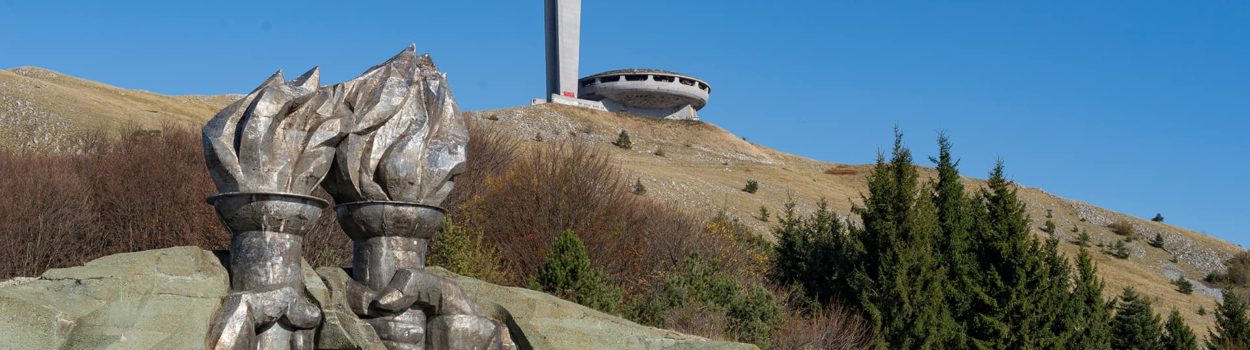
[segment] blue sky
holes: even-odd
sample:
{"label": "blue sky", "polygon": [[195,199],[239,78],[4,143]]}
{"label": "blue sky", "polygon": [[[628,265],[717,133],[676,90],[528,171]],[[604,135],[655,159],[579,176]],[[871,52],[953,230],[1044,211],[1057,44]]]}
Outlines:
{"label": "blue sky", "polygon": [[[1250,244],[1250,187],[1247,183],[1250,118],[1250,1],[1157,1],[926,2],[586,0],[583,5],[582,75],[633,66],[665,68],[701,77],[713,84],[713,96],[700,116],[754,142],[820,160],[865,164],[890,144],[891,127],[901,126],[918,156],[935,155],[934,138],[942,130],[952,137],[965,174],[982,178],[997,157],[1004,159],[1010,176],[1021,184],[1147,218],[1161,211],[1169,221],[1244,245]],[[542,1],[454,1],[253,3],[242,1],[42,1],[0,0],[0,67],[36,65],[119,86],[173,94],[245,93],[279,67],[293,76],[315,65],[322,66],[324,83],[348,79],[413,43],[430,54],[450,77],[463,108],[471,110],[518,106],[544,92]]]}

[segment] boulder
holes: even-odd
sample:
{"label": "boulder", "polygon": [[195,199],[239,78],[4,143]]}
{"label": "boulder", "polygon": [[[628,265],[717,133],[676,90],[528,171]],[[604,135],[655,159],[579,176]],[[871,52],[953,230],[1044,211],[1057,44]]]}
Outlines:
{"label": "boulder", "polygon": [[545,293],[522,288],[501,286],[455,274],[438,267],[427,267],[425,271],[451,279],[459,284],[484,314],[507,325],[510,336],[519,349],[663,349],[674,350],[717,349],[758,349],[754,345],[722,341],[714,341],[673,331],[640,325],[620,317],[604,313]]}
{"label": "boulder", "polygon": [[14,284],[0,289],[0,343],[14,349],[202,349],[210,318],[229,286],[227,271],[213,253],[194,247],[178,247],[143,252],[119,254],[96,259],[80,267],[48,270],[39,279]]}
{"label": "boulder", "polygon": [[[220,256],[197,247],[177,247],[101,257],[78,267],[49,270],[38,278],[21,278],[0,282],[0,342],[4,348],[23,349],[198,349],[203,347],[211,316],[229,290],[229,276]],[[486,315],[506,325],[505,348],[513,349],[756,349],[753,345],[709,340],[676,332],[644,326],[536,291],[500,286],[458,275],[432,266],[428,271],[455,280]],[[346,303],[344,287],[349,275],[341,268],[313,268],[305,263],[303,269],[307,291],[323,309],[323,322],[317,336],[318,347],[324,349],[385,349],[371,327],[352,313]]]}

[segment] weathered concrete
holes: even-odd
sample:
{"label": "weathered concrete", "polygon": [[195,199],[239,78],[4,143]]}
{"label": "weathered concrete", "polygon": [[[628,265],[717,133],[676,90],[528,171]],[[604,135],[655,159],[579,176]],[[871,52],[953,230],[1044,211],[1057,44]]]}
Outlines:
{"label": "weathered concrete", "polygon": [[605,72],[579,79],[579,95],[584,100],[601,101],[608,111],[627,113],[668,119],[697,120],[696,111],[704,107],[710,95],[711,88],[706,82],[700,79],[674,72],[651,69],[629,69]]}
{"label": "weathered concrete", "polygon": [[577,87],[579,62],[581,0],[545,0],[546,63],[547,67],[547,96],[555,95],[576,98],[578,93]]}

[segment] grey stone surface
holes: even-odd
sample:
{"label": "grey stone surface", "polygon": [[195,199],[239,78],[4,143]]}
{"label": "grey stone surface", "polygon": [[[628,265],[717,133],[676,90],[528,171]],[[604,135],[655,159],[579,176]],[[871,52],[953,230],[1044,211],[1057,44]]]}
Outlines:
{"label": "grey stone surface", "polygon": [[[196,247],[177,247],[102,257],[79,267],[50,270],[37,279],[0,281],[0,336],[0,348],[29,349],[197,349],[203,348],[211,314],[228,292],[228,274],[216,255]],[[485,315],[506,327],[503,348],[508,349],[755,349],[752,345],[708,340],[675,332],[643,326],[538,292],[519,288],[497,286],[432,267],[425,270],[459,284]],[[319,349],[380,349],[384,348],[368,323],[356,317],[348,305],[346,285],[352,280],[342,268],[323,267],[315,270],[302,262],[306,290],[323,310],[324,320],[318,332],[317,344]]]}
{"label": "grey stone surface", "polygon": [[179,247],[114,255],[97,259],[79,267],[49,270],[36,280],[0,288],[0,343],[5,348],[22,349],[202,349],[211,315],[228,289],[228,276],[226,270],[212,253],[195,247]]}
{"label": "grey stone surface", "polygon": [[507,327],[512,339],[520,349],[669,349],[756,349],[755,345],[732,342],[715,341],[667,330],[644,326],[619,317],[603,313],[544,293],[521,288],[500,286],[458,275],[437,267],[427,267],[426,272],[444,277],[460,285],[463,290],[488,317],[503,322]]}

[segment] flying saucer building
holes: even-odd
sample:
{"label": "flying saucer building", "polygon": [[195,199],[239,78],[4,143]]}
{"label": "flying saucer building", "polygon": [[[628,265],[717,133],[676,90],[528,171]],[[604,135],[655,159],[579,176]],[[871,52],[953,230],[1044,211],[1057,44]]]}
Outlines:
{"label": "flying saucer building", "polygon": [[680,73],[655,69],[621,69],[595,74],[578,79],[580,32],[580,0],[545,0],[547,73],[547,100],[535,100],[535,103],[556,103],[617,112],[621,112],[666,119],[697,120],[697,111],[706,106],[711,90],[710,85],[704,80]]}

